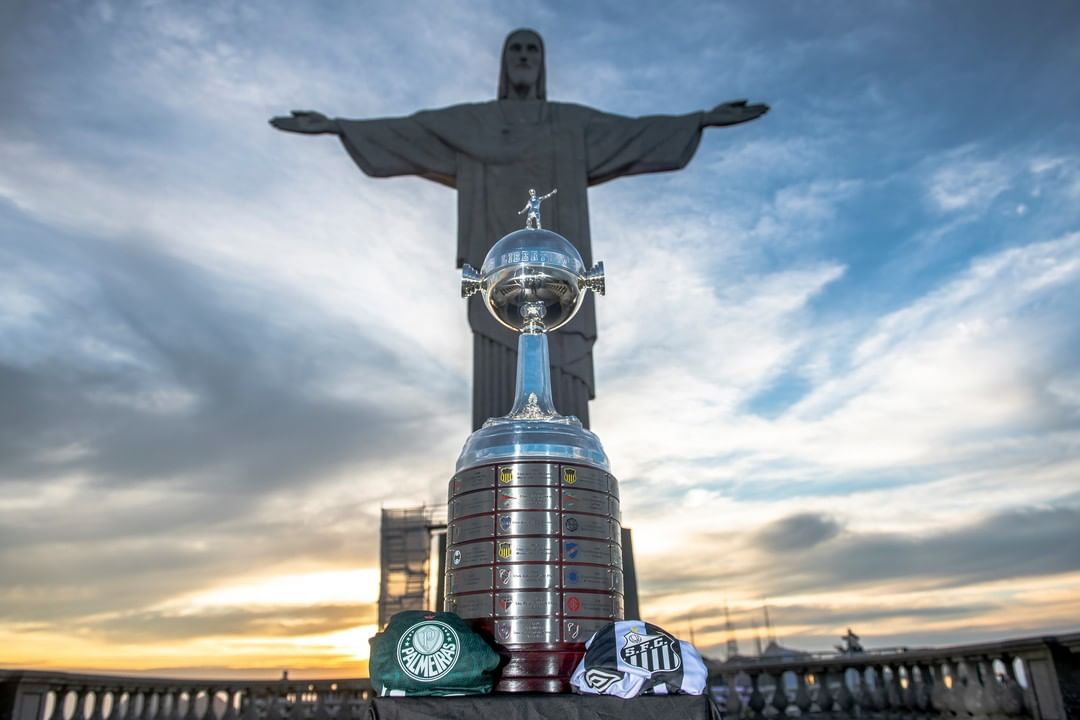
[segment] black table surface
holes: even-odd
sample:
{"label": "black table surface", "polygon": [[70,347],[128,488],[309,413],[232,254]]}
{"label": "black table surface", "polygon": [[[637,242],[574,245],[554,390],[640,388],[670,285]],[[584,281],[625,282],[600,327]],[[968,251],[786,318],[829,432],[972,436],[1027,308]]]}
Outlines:
{"label": "black table surface", "polygon": [[590,696],[563,694],[494,694],[456,697],[381,697],[371,700],[371,714],[374,720],[470,720],[474,718],[489,718],[497,720],[718,720],[720,715],[708,696],[644,696],[628,699],[606,696]]}

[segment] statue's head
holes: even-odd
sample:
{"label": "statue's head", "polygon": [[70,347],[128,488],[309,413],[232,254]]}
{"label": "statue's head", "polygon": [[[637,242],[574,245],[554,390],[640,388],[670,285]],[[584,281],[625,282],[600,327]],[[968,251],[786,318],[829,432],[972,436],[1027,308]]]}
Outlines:
{"label": "statue's head", "polygon": [[546,99],[546,79],[543,41],[538,33],[530,29],[518,29],[509,34],[504,43],[502,55],[498,94],[498,99]]}
{"label": "statue's head", "polygon": [[530,188],[529,190],[529,194],[531,198],[535,198],[536,194],[536,193],[535,189]]}

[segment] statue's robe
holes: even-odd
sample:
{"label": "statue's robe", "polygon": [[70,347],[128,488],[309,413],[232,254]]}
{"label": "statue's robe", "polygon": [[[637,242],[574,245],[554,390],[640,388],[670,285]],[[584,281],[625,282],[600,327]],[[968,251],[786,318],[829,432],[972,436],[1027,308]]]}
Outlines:
{"label": "statue's robe", "polygon": [[[409,117],[366,120],[338,120],[342,141],[356,164],[368,175],[378,177],[416,175],[458,190],[457,267],[467,262],[479,269],[490,246],[506,234],[525,226],[518,212],[532,187],[541,195],[556,187],[559,192],[542,204],[542,225],[566,237],[578,248],[587,267],[592,265],[586,188],[623,176],[681,169],[692,158],[701,137],[702,114],[629,118],[600,112],[581,105],[540,101],[500,100],[419,112]],[[489,417],[507,414],[512,404],[515,378],[517,336],[492,319],[477,295],[469,300],[468,315],[474,338],[473,427],[477,428]],[[549,336],[554,402],[559,413],[577,415],[588,427],[588,400],[596,396],[591,351],[597,335],[594,301],[590,293],[575,320]]]}

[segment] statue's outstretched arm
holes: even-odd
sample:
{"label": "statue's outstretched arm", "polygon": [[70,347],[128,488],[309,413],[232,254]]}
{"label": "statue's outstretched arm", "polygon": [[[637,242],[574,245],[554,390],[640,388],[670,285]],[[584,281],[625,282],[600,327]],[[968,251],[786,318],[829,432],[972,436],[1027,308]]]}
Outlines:
{"label": "statue's outstretched arm", "polygon": [[297,111],[293,110],[290,116],[276,116],[269,121],[272,126],[280,130],[308,134],[340,134],[340,128],[335,120],[315,111]]}
{"label": "statue's outstretched arm", "polygon": [[520,210],[519,210],[517,214],[524,214],[530,207],[530,203],[526,202],[525,206]]}
{"label": "statue's outstretched arm", "polygon": [[763,115],[769,111],[769,106],[763,103],[755,104],[748,104],[747,100],[743,99],[720,104],[711,110],[704,113],[703,122],[703,127],[718,126],[726,126],[738,124],[753,120]]}
{"label": "statue's outstretched arm", "polygon": [[557,193],[557,189],[553,189],[553,190],[540,198],[540,200],[545,200]]}

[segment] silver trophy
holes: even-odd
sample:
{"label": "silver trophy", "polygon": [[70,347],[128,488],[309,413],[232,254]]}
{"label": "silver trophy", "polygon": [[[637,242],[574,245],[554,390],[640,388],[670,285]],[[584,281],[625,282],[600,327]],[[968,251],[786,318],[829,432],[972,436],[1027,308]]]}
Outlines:
{"label": "silver trophy", "polygon": [[568,323],[581,306],[586,290],[604,294],[604,274],[601,262],[587,271],[578,251],[565,237],[540,227],[539,209],[525,228],[505,236],[491,248],[479,272],[468,265],[463,268],[462,297],[480,292],[489,311],[504,325],[519,333],[515,402],[507,415],[489,419],[465,441],[449,491],[446,608],[472,621],[507,649],[511,656],[497,689],[505,691],[568,691],[568,679],[591,633],[623,614],[620,513],[617,484],[599,439],[574,416],[561,416],[553,405],[546,333]]}

